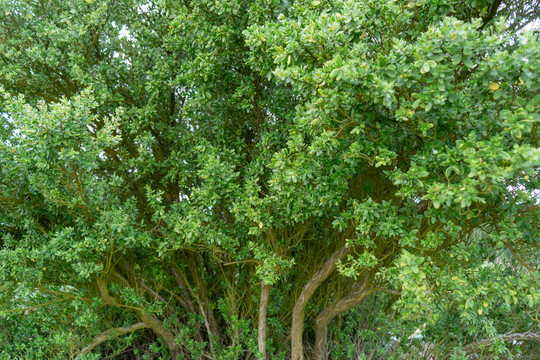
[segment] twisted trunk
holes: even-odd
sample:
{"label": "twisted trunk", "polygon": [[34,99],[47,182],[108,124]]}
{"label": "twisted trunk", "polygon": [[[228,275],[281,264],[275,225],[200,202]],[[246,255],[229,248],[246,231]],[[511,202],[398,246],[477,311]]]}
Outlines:
{"label": "twisted trunk", "polygon": [[163,341],[167,346],[172,359],[176,359],[179,354],[180,356],[180,347],[175,341],[175,335],[169,330],[165,328],[161,322],[152,316],[151,316],[140,311],[139,315],[141,319],[144,323],[149,328],[157,335],[161,337]]}
{"label": "twisted trunk", "polygon": [[315,328],[316,338],[316,345],[315,347],[317,360],[328,360],[327,345],[327,336],[328,326],[334,317],[341,313],[351,309],[365,299],[365,298],[376,290],[370,286],[372,278],[370,273],[364,280],[364,281],[357,285],[353,291],[344,297],[337,299],[323,311],[319,315],[316,320]]}
{"label": "twisted trunk", "polygon": [[332,255],[325,263],[312,277],[304,286],[300,295],[295,304],[292,315],[291,338],[291,360],[304,360],[302,338],[305,310],[306,305],[322,282],[327,279],[330,274],[335,270],[337,266],[336,262],[351,253],[354,248],[344,245],[333,253]]}

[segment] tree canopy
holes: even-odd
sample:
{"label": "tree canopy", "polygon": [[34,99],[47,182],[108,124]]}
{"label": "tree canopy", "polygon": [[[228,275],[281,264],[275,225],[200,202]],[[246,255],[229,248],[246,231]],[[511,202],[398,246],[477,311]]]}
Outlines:
{"label": "tree canopy", "polygon": [[534,24],[540,11],[538,1],[484,0],[266,0],[262,1],[228,0],[0,0],[0,335],[2,359],[326,359],[505,358],[534,356],[540,337],[539,238],[540,208],[539,204],[540,42]]}

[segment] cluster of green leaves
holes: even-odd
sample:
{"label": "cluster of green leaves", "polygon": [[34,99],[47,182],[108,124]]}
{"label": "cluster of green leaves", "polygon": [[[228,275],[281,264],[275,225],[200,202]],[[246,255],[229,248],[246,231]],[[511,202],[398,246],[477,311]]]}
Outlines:
{"label": "cluster of green leaves", "polygon": [[[105,0],[0,0],[0,243],[0,329],[0,341],[9,345],[0,351],[2,358],[92,358],[121,356],[125,351],[149,357],[236,359],[262,357],[255,336],[261,306],[267,306],[267,357],[288,359],[291,322],[300,294],[336,250],[346,246],[351,250],[336,263],[337,270],[321,283],[306,307],[305,345],[313,342],[313,320],[365,284],[370,294],[346,319],[330,323],[328,350],[334,358],[405,358],[424,351],[465,357],[478,341],[500,338],[489,354],[525,354],[530,348],[503,341],[506,332],[538,334],[538,265],[540,154],[537,131],[540,122],[539,39],[533,32],[514,32],[530,19],[512,1],[374,0],[268,1],[212,0],[171,1]],[[259,303],[264,286],[271,286],[269,304]],[[415,327],[423,329],[424,341],[408,339]],[[321,358],[320,351],[306,345],[306,355]]]}

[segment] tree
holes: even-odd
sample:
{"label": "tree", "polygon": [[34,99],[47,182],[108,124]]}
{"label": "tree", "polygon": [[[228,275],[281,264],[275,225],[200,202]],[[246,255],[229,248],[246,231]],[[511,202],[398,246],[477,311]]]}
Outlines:
{"label": "tree", "polygon": [[4,0],[0,4],[0,84],[2,89],[0,140],[0,317],[3,358],[93,359],[139,353],[173,358],[214,359],[353,357],[336,353],[355,336],[356,320],[376,316],[382,327],[363,327],[386,341],[355,343],[351,351],[390,359],[390,331],[401,332],[404,345],[409,327],[421,325],[431,352],[459,357],[472,353],[526,354],[539,336],[538,244],[540,216],[538,194],[540,156],[537,134],[539,115],[539,39],[531,32],[516,33],[535,18],[537,3],[519,6],[509,1],[253,1],[31,1]]}

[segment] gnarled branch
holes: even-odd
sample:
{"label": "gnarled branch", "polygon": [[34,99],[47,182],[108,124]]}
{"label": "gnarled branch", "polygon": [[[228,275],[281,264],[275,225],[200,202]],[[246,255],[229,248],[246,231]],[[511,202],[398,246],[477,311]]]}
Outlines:
{"label": "gnarled branch", "polygon": [[102,343],[108,340],[113,337],[137,331],[137,330],[144,329],[150,327],[144,322],[140,322],[127,327],[121,327],[110,329],[96,336],[92,342],[80,351],[75,360],[79,360],[82,356],[88,353]]}
{"label": "gnarled branch", "polygon": [[353,290],[347,295],[341,298],[337,299],[317,316],[315,327],[316,339],[316,360],[328,360],[327,347],[327,338],[328,326],[334,317],[339,314],[349,310],[364,300],[368,296],[374,292],[374,288],[370,287],[373,277],[373,272],[368,272],[362,282],[357,284]]}
{"label": "gnarled branch", "polygon": [[338,260],[342,259],[353,251],[353,247],[348,247],[345,245],[335,251],[332,255],[325,263],[311,278],[304,286],[300,295],[295,304],[293,311],[293,316],[291,330],[291,356],[292,360],[304,360],[303,351],[302,336],[305,312],[305,307],[317,289],[332,273],[336,269]]}
{"label": "gnarled branch", "polygon": [[[534,332],[531,330],[523,333],[514,333],[511,331],[507,333],[500,336],[500,338],[503,342],[524,341],[540,341],[540,332]],[[469,353],[475,352],[479,347],[487,347],[493,345],[497,339],[486,339],[484,340],[477,341],[468,345],[463,348],[463,350]]]}

